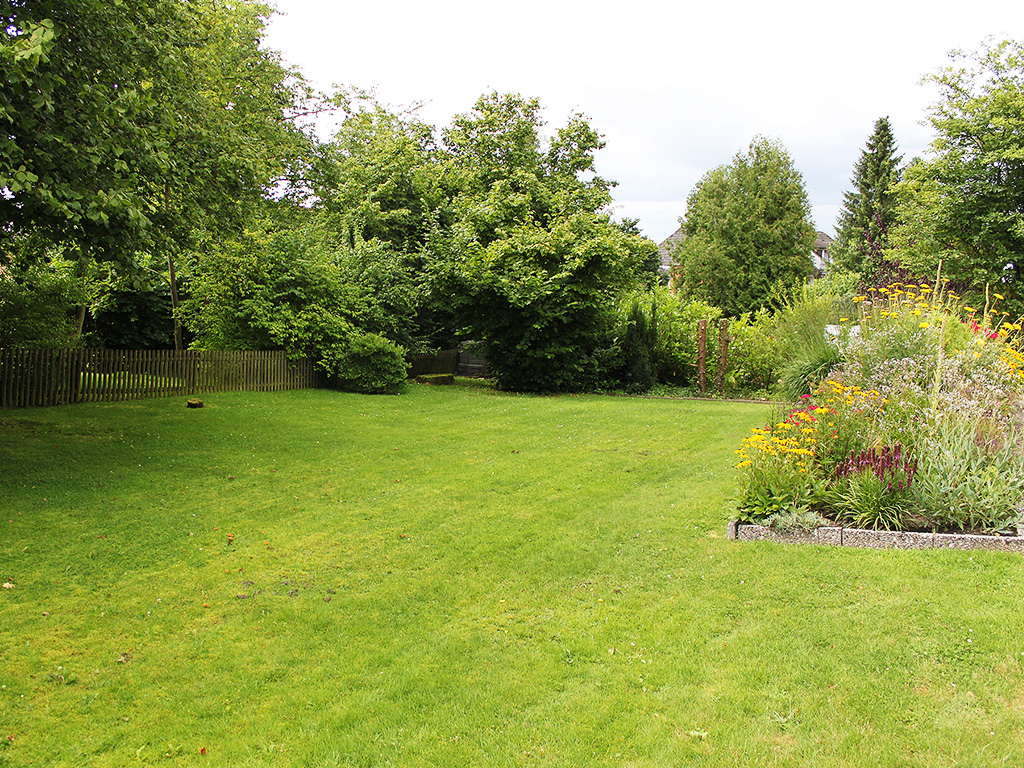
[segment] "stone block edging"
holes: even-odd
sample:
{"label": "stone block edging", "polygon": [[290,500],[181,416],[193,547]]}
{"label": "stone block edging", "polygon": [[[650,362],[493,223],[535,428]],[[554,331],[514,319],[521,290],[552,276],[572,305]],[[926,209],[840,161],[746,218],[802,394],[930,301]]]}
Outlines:
{"label": "stone block edging", "polygon": [[744,523],[733,520],[728,523],[728,539],[740,541],[767,541],[881,549],[922,549],[945,548],[949,549],[1010,551],[1024,554],[1024,536],[1011,536],[867,530],[832,526],[825,526],[809,531],[778,532],[766,526]]}

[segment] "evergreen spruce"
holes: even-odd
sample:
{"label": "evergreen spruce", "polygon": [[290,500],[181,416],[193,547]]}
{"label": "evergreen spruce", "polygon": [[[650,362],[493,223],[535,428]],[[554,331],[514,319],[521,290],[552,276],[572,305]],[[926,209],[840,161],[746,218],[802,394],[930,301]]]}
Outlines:
{"label": "evergreen spruce", "polygon": [[840,214],[837,239],[832,248],[832,261],[835,266],[857,272],[867,279],[886,267],[884,252],[888,245],[889,230],[895,222],[895,198],[891,186],[900,180],[902,155],[896,155],[897,147],[888,118],[884,116],[876,121],[873,132],[854,167],[853,189],[844,193],[844,206]]}

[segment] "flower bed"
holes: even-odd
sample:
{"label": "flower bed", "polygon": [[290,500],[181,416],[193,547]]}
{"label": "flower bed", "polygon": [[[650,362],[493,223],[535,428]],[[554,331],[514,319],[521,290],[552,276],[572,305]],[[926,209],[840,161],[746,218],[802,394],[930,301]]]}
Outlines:
{"label": "flower bed", "polygon": [[821,526],[937,533],[1013,533],[1024,529],[1024,358],[1020,351],[1021,323],[1009,321],[999,313],[997,293],[982,311],[963,305],[953,293],[934,295],[930,284],[892,286],[856,299],[861,316],[846,324],[836,340],[840,362],[801,404],[748,436],[739,450],[740,488],[737,506],[740,522],[764,524],[777,530],[810,530]]}

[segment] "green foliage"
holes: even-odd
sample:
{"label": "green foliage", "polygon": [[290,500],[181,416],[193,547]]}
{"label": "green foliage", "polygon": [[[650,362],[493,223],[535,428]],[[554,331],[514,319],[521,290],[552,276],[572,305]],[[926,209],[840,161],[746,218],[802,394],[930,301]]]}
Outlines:
{"label": "green foliage", "polygon": [[431,229],[432,215],[441,201],[432,128],[418,121],[414,115],[394,114],[364,95],[342,101],[346,116],[331,142],[321,147],[314,168],[314,190],[321,209],[335,215],[335,226],[343,242],[354,248],[357,241],[381,241],[398,253],[415,253],[422,248]]}
{"label": "green foliage", "polygon": [[649,391],[655,382],[653,361],[657,345],[657,305],[652,300],[649,309],[642,305],[641,300],[634,297],[628,304],[629,308],[621,338],[621,352],[623,363],[623,369],[620,378],[627,392],[642,393]]}
{"label": "green foliage", "polygon": [[753,315],[746,313],[730,321],[728,327],[729,339],[726,386],[733,391],[750,394],[766,394],[774,387],[784,360],[783,349],[773,316],[764,309]]}
{"label": "green foliage", "polygon": [[5,263],[0,259],[0,347],[39,348],[64,348],[74,346],[78,343],[77,327],[73,319],[74,308],[85,300],[82,282],[75,276],[75,265],[55,253],[42,257],[23,258],[15,256]]}
{"label": "green foliage", "polygon": [[532,226],[520,226],[466,261],[467,290],[462,310],[469,326],[469,333],[481,342],[491,370],[501,388],[519,391],[565,391],[594,387],[607,376],[614,321],[610,290],[626,250],[622,235],[604,219],[594,215],[579,214],[555,223],[547,230]]}
{"label": "green foliage", "polygon": [[857,273],[868,281],[881,268],[885,250],[889,247],[889,231],[896,223],[896,200],[892,187],[900,180],[902,155],[897,155],[897,146],[887,116],[876,120],[873,132],[854,167],[853,189],[844,193],[844,204],[839,216],[836,239],[830,250],[833,267]]}
{"label": "green foliage", "polygon": [[[699,300],[686,301],[662,286],[653,291],[652,296],[656,306],[657,330],[657,341],[655,359],[655,374],[659,382],[686,386],[695,381],[698,350],[697,326],[700,320],[707,320],[709,330],[715,328],[717,320],[721,317],[721,310]],[[717,356],[709,353],[709,370],[714,370],[713,365],[717,365]]]}
{"label": "green foliage", "polygon": [[545,147],[540,140],[539,102],[517,96],[492,94],[480,98],[471,112],[456,117],[444,136],[444,179],[454,193],[438,217],[440,231],[431,238],[436,276],[434,286],[450,303],[453,296],[465,337],[479,341],[500,387],[520,391],[562,391],[592,388],[605,380],[613,367],[614,305],[617,294],[634,286],[649,251],[648,241],[617,226],[600,210],[610,202],[609,183],[593,175],[593,153],[604,143],[581,116],[573,116]]}
{"label": "green foliage", "polygon": [[854,315],[855,305],[845,296],[833,292],[834,286],[826,282],[804,285],[796,296],[778,315],[776,323],[785,358],[780,370],[779,392],[791,401],[812,392],[827,376],[840,359],[839,344],[843,342],[848,334],[850,317]]}
{"label": "green foliage", "polygon": [[235,3],[175,0],[37,0],[7,5],[0,34],[0,56],[6,76],[0,87],[0,116],[6,124],[0,142],[0,185],[8,191],[0,197],[0,219],[8,223],[0,238],[31,231],[97,259],[130,260],[137,250],[187,245],[197,228],[235,228],[243,208],[286,171],[286,164],[300,153],[306,141],[289,116],[305,88],[274,56],[259,47],[267,7],[245,0]]}
{"label": "green foliage", "polygon": [[1020,433],[1013,430],[994,439],[986,439],[973,414],[954,414],[938,422],[921,444],[920,473],[914,488],[920,511],[939,529],[967,531],[984,530],[999,530],[1016,524],[1024,509],[1024,444]]}
{"label": "green foliage", "polygon": [[348,336],[337,341],[324,350],[320,365],[335,377],[341,389],[372,394],[396,394],[402,390],[405,384],[408,365],[405,359],[406,350],[393,342],[376,334],[357,331],[353,329]]}
{"label": "green foliage", "polygon": [[940,259],[946,276],[978,290],[990,284],[1007,295],[1009,311],[1016,316],[1024,310],[1024,299],[1015,293],[1022,266],[1020,255],[1024,250],[1024,121],[1024,44],[1008,40],[986,43],[974,54],[956,53],[955,63],[929,79],[940,88],[941,98],[931,109],[930,121],[935,134],[930,158],[910,164],[898,189],[900,226],[892,233],[892,256],[914,274],[934,274]]}
{"label": "green foliage", "polygon": [[706,174],[690,194],[683,226],[686,236],[678,252],[678,287],[685,296],[709,302],[721,308],[726,315],[735,316],[767,306],[773,295],[790,291],[812,273],[811,252],[815,234],[809,220],[810,208],[802,177],[794,167],[788,152],[781,145],[762,138],[752,141],[746,153],[737,153],[731,164],[720,166]]}
{"label": "green foliage", "polygon": [[250,231],[245,237],[214,250],[202,261],[192,284],[190,298],[183,304],[181,314],[186,325],[195,333],[197,349],[249,349],[284,348],[292,357],[310,357],[345,388],[368,392],[392,391],[405,380],[405,349],[398,343],[410,338],[413,308],[394,304],[414,294],[401,289],[408,278],[394,262],[388,271],[388,252],[379,247],[369,252],[334,251],[326,240],[330,232],[312,225],[290,231],[279,230],[267,221],[264,229]]}

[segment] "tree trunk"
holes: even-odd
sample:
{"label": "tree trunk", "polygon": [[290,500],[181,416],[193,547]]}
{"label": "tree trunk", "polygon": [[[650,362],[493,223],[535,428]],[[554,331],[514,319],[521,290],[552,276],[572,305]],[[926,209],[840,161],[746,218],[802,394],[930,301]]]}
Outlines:
{"label": "tree trunk", "polygon": [[169,249],[168,254],[169,280],[172,308],[172,313],[174,328],[174,343],[176,352],[181,352],[183,347],[181,325],[178,315],[178,295],[175,265],[173,250]]}

